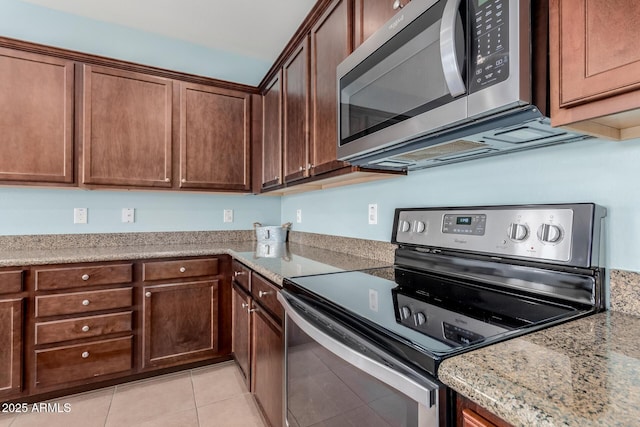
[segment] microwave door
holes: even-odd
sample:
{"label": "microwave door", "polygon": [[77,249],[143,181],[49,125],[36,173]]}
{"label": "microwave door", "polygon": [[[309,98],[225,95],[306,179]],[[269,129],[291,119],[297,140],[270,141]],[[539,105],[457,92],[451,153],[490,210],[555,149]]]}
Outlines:
{"label": "microwave door", "polygon": [[[460,0],[442,0],[437,2],[365,58],[361,60],[339,78],[339,156],[343,159],[382,149],[420,134],[425,134],[466,118],[466,97],[461,97],[466,91],[461,69],[464,56],[464,34],[461,15],[458,8]],[[361,47],[372,48],[367,43]],[[415,3],[410,2],[405,9]]]}

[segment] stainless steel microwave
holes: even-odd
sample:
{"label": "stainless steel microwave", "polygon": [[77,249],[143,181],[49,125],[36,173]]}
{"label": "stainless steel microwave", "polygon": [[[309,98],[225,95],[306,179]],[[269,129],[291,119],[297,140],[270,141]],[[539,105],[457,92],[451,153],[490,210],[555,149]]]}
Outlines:
{"label": "stainless steel microwave", "polygon": [[[338,106],[338,157],[353,164],[373,167],[411,169],[432,166],[512,151],[584,139],[586,136],[551,127],[545,114],[546,106],[539,107],[533,103],[534,82],[540,82],[545,87],[534,90],[548,93],[548,75],[533,77],[532,56],[532,19],[543,21],[549,17],[532,8],[531,0],[413,0],[342,62],[337,68]],[[539,60],[545,61],[548,47],[544,44]]]}

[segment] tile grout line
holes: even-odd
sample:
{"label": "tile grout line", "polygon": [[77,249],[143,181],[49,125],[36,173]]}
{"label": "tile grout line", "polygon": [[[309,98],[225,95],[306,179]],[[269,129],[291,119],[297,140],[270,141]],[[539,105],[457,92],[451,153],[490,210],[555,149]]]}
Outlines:
{"label": "tile grout line", "polygon": [[196,415],[197,425],[200,426],[200,417],[199,410],[197,402],[196,397],[195,387],[193,379],[193,369],[189,370],[189,375],[191,383],[193,395],[195,410],[196,408]]}
{"label": "tile grout line", "polygon": [[104,427],[107,427],[107,424],[109,417],[113,401],[116,392],[117,386],[117,385],[113,387],[113,391],[111,395],[111,398],[109,404],[108,411],[107,409],[107,414],[104,421]]}

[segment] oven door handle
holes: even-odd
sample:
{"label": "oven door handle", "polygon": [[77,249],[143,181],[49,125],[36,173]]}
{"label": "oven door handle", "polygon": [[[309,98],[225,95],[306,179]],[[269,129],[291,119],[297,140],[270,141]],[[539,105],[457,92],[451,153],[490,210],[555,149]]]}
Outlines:
{"label": "oven door handle", "polygon": [[[277,293],[277,298],[282,305],[288,318],[292,321],[311,338],[319,344],[345,361],[382,382],[399,391],[421,405],[429,408],[437,404],[437,385],[429,386],[423,385],[393,369],[364,355],[325,333],[318,328],[298,313],[281,290]],[[406,368],[404,364],[388,354],[384,354],[384,358],[389,360],[395,364],[402,365]],[[349,334],[344,328],[340,328],[342,333]]]}
{"label": "oven door handle", "polygon": [[440,29],[440,44],[441,58],[444,75],[447,86],[452,97],[456,97],[465,93],[466,89],[458,63],[458,59],[456,49],[456,43],[455,33],[458,7],[459,7],[461,0],[448,0],[443,12]]}

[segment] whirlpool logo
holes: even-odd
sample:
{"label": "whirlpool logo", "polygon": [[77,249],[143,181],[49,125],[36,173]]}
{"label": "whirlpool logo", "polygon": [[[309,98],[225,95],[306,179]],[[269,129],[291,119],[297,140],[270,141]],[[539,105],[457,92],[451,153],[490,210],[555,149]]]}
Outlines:
{"label": "whirlpool logo", "polygon": [[394,30],[404,19],[404,15],[401,15],[400,17],[396,19],[393,23],[390,24],[388,28],[391,30]]}
{"label": "whirlpool logo", "polygon": [[456,239],[458,238],[454,239],[454,242],[461,244],[467,244],[468,241],[463,239]]}

